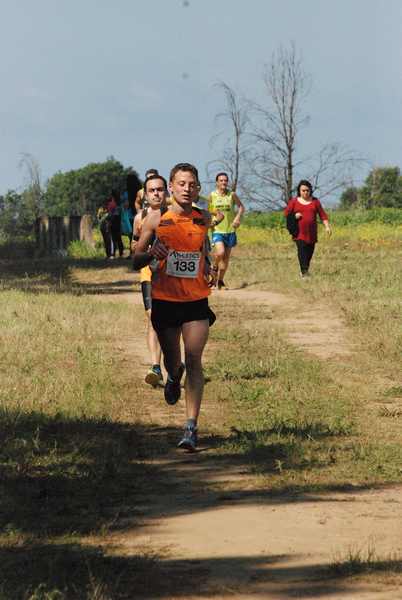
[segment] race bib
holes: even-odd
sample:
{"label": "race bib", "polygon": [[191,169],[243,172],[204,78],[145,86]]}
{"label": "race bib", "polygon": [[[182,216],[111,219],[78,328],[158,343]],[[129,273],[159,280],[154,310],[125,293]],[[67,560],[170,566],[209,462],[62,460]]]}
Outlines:
{"label": "race bib", "polygon": [[167,259],[166,274],[170,276],[184,278],[196,278],[198,274],[201,254],[200,252],[181,252],[173,250],[170,250]]}

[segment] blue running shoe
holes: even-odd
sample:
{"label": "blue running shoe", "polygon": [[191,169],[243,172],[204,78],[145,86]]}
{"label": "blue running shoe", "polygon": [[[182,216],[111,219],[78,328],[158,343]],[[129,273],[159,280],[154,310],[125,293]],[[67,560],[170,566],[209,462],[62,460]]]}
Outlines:
{"label": "blue running shoe", "polygon": [[182,363],[179,369],[179,372],[176,378],[173,379],[168,373],[167,377],[164,390],[164,396],[167,404],[171,405],[175,405],[178,401],[180,397],[181,393],[181,389],[180,382],[184,372],[185,368],[184,364]]}
{"label": "blue running shoe", "polygon": [[182,438],[178,444],[178,448],[184,449],[190,452],[195,452],[196,450],[198,438],[197,433],[197,428],[193,427],[185,426],[184,433]]}

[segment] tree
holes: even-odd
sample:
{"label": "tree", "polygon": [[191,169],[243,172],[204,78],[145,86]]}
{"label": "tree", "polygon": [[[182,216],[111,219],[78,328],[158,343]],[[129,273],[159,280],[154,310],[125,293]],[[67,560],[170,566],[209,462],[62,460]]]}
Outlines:
{"label": "tree", "polygon": [[276,207],[286,203],[293,191],[294,183],[295,158],[297,138],[300,129],[308,123],[309,117],[303,112],[303,103],[311,88],[311,79],[304,71],[301,60],[296,51],[295,45],[291,44],[290,50],[280,47],[278,51],[273,53],[270,64],[265,66],[263,79],[267,102],[265,107],[254,102],[254,112],[255,118],[252,135],[256,143],[256,148],[250,162],[251,169],[257,184],[254,190],[257,199],[266,200],[269,205]]}
{"label": "tree", "polygon": [[14,190],[8,190],[4,196],[0,196],[0,229],[7,237],[26,236],[32,233],[34,224],[38,214],[36,205],[32,204],[33,197],[31,189],[28,188],[21,193],[19,193]]}
{"label": "tree", "polygon": [[377,167],[371,170],[363,186],[360,191],[361,205],[366,208],[381,207],[387,207],[402,208],[402,179],[399,167]]}
{"label": "tree", "polygon": [[[221,157],[208,163],[207,170],[209,178],[211,170],[218,171],[223,171],[227,173],[231,182],[231,187],[233,191],[237,190],[238,186],[242,187],[241,172],[241,164],[244,162],[246,150],[243,146],[244,138],[247,131],[248,117],[248,108],[247,103],[244,99],[240,99],[236,93],[226,82],[221,82],[215,85],[218,89],[222,90],[225,98],[226,105],[226,109],[216,115],[215,120],[216,124],[221,121],[229,124],[230,130],[229,136],[225,140]],[[223,132],[216,134],[211,142],[211,146],[221,137]]]}
{"label": "tree", "polygon": [[23,196],[23,206],[24,214],[20,216],[25,219],[26,222],[32,224],[41,213],[43,208],[43,192],[41,180],[41,173],[39,163],[31,153],[22,153],[19,165],[20,169],[25,173],[25,178]]}
{"label": "tree", "polygon": [[15,190],[8,190],[4,196],[0,196],[0,231],[7,236],[15,235],[18,231],[18,218],[22,211],[22,195],[17,193]]}
{"label": "tree", "polygon": [[127,184],[127,176],[130,176],[130,185],[133,186],[133,178],[137,181],[138,189],[142,186],[137,174],[131,167],[126,168],[118,161],[111,157],[102,163],[91,163],[80,169],[69,171],[65,173],[58,172],[49,180],[45,197],[45,211],[50,216],[60,216],[74,214],[81,215],[85,213],[95,214],[96,210],[109,195],[113,189],[125,192]]}
{"label": "tree", "polygon": [[340,202],[339,207],[343,210],[348,210],[352,208],[357,207],[359,200],[359,189],[355,187],[348,187],[342,194],[340,198]]}
{"label": "tree", "polygon": [[[244,198],[259,208],[278,209],[285,205],[294,192],[299,179],[310,179],[315,192],[323,197],[349,185],[353,179],[353,171],[362,161],[354,153],[338,143],[328,143],[309,156],[303,156],[300,150],[299,137],[301,131],[311,121],[305,110],[305,103],[311,89],[311,76],[304,70],[301,58],[296,50],[295,44],[291,44],[289,48],[280,47],[272,56],[271,62],[265,66],[263,77],[265,100],[264,105],[249,101],[241,101],[226,84],[221,84],[229,110],[222,114],[228,116],[236,136],[235,120],[233,115],[240,114],[250,107],[250,111],[242,123],[242,169],[246,170],[248,174],[240,173]],[[221,161],[235,164],[235,155],[230,144],[226,144]],[[234,106],[237,112],[230,109]]]}
{"label": "tree", "polygon": [[6,236],[13,237],[21,235],[26,236],[33,232],[33,227],[36,219],[40,214],[42,209],[43,193],[39,163],[30,153],[22,153],[19,164],[19,168],[23,171],[24,177],[24,189],[20,194],[14,190],[8,190],[5,195],[0,197],[0,229]]}

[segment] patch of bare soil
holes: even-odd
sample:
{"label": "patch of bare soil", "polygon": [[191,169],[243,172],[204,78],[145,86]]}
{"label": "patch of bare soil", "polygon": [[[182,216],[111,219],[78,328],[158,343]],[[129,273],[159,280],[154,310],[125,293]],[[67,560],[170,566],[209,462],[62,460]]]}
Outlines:
{"label": "patch of bare soil", "polygon": [[271,323],[278,325],[284,331],[290,342],[321,359],[349,356],[353,350],[353,345],[350,339],[350,334],[339,316],[327,305],[317,303],[305,305],[301,304],[300,299],[286,295],[267,291],[251,290],[228,290],[218,293],[222,296],[233,298],[247,303],[251,302],[267,308],[270,312]]}
{"label": "patch of bare soil", "polygon": [[[143,493],[141,526],[132,527],[129,518],[108,539],[106,544],[129,557],[144,552],[158,557],[158,575],[149,577],[146,591],[139,592],[138,598],[187,599],[223,598],[280,600],[294,598],[333,600],[402,600],[400,580],[375,583],[336,576],[327,566],[337,557],[346,558],[348,551],[366,550],[370,544],[381,557],[402,553],[402,489],[383,489],[379,490],[356,488],[331,493],[278,496],[256,486],[246,462],[221,457],[212,450],[229,433],[224,431],[221,436],[204,434],[200,453],[192,455],[184,454],[174,448],[184,419],[183,401],[173,408],[164,404],[162,390],[151,390],[144,385],[141,421],[165,433],[172,444],[166,455],[143,460],[164,476],[165,484],[156,478],[150,480]],[[295,299],[271,292],[238,290],[219,292],[240,302],[253,303],[261,312],[261,319],[275,320],[296,346],[305,347],[322,360],[350,354],[353,350],[348,333],[340,318],[327,307],[300,307]],[[128,340],[128,351],[143,378],[149,361],[145,340],[145,316],[143,324],[138,321]],[[136,285],[129,290],[120,282],[117,288],[98,295],[102,300],[140,304],[142,300]],[[212,424],[218,407],[210,400],[207,384],[202,419]]]}

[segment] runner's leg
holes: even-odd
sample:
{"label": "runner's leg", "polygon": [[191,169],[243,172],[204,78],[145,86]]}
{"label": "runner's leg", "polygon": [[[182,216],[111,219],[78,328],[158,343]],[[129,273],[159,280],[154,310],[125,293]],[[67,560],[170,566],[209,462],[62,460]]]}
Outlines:
{"label": "runner's leg", "polygon": [[148,348],[151,358],[151,366],[145,377],[145,382],[155,387],[163,384],[163,377],[160,366],[161,358],[161,350],[158,338],[151,321],[151,311],[149,308],[146,312],[148,320],[147,327],[147,342]]}
{"label": "runner's leg", "polygon": [[161,348],[159,342],[158,337],[152,325],[151,320],[151,309],[146,311],[148,317],[147,332],[147,343],[148,347],[151,357],[152,365],[156,365],[156,364],[160,365],[161,359]]}
{"label": "runner's leg", "polygon": [[182,331],[185,354],[186,375],[185,386],[187,419],[193,419],[196,423],[199,413],[204,385],[204,381],[202,365],[202,354],[208,338],[209,330],[209,323],[207,319],[200,321],[195,321],[187,322],[182,325]]}
{"label": "runner's leg", "polygon": [[174,379],[179,375],[181,364],[181,352],[180,345],[181,327],[171,327],[157,331],[157,335],[164,358],[164,365],[169,376]]}
{"label": "runner's leg", "polygon": [[218,278],[217,276],[218,281],[222,281],[225,273],[227,269],[226,252],[227,249],[223,241],[216,241],[214,245],[214,265],[216,269],[217,267],[218,273]]}
{"label": "runner's leg", "polygon": [[214,266],[219,270],[224,267],[223,260],[224,262],[225,254],[225,247],[223,242],[221,241],[216,241],[214,244]]}
{"label": "runner's leg", "polygon": [[[157,335],[153,327],[151,319],[151,309],[152,305],[151,292],[151,281],[143,280],[141,283],[141,287],[144,306],[147,317],[147,332],[146,336],[148,349],[151,357],[151,367],[148,371],[145,377],[145,382],[155,387],[163,383],[163,378],[160,366],[161,356],[161,351]],[[142,272],[142,276],[146,275]]]}
{"label": "runner's leg", "polygon": [[219,281],[223,282],[224,281],[224,277],[228,268],[231,252],[232,249],[230,247],[224,246],[224,254],[223,258],[221,262],[221,267],[219,268],[218,277],[218,283]]}

